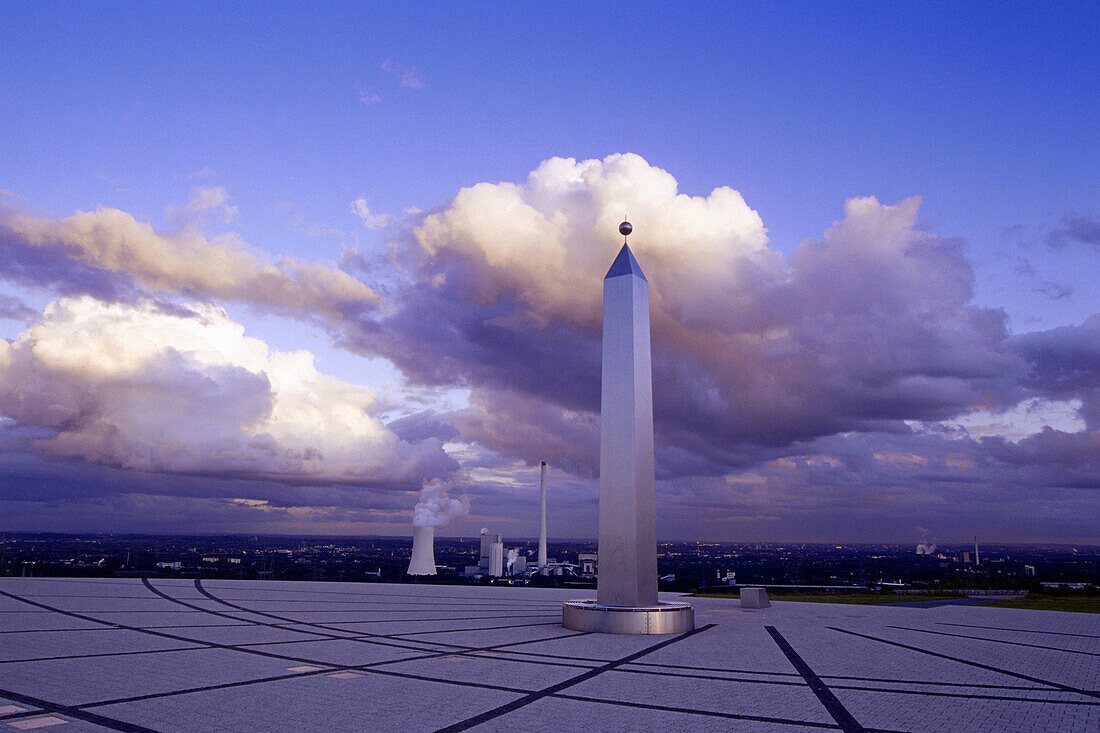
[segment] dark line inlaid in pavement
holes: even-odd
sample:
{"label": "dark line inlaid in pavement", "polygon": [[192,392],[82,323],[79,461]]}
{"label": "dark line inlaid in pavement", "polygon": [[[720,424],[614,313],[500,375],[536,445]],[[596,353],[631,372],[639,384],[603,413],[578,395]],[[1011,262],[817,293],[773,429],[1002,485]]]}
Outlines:
{"label": "dark line inlaid in pavement", "polygon": [[605,704],[633,708],[720,718],[732,720],[741,720],[766,723],[772,723],[832,730],[840,729],[835,723],[825,723],[766,716],[732,713],[691,708],[674,707],[654,704],[626,701],[560,693],[550,696],[557,699],[563,699],[591,703]]}
{"label": "dark line inlaid in pavement", "polygon": [[[919,690],[846,684],[833,684],[829,687],[833,690],[839,689],[890,694],[913,695],[927,697],[975,699],[981,699],[1049,704],[1061,704],[1083,706],[1100,706],[1100,702],[1089,701],[997,695],[975,692],[949,692],[923,689]],[[615,672],[650,675],[660,677],[673,677],[693,679],[701,679],[713,682],[728,682],[743,685],[786,686],[803,687],[803,681],[735,678],[680,672],[622,668]],[[1028,691],[1051,694],[1057,694],[1061,691],[1033,687],[1024,689]]]}
{"label": "dark line inlaid in pavement", "polygon": [[827,626],[828,629],[842,633],[940,658],[975,667],[995,672],[1062,690],[1092,697],[1100,697],[1100,692],[1086,690],[1068,685],[1004,669],[962,658],[953,656],[911,645],[844,629],[836,627]]}
{"label": "dark line inlaid in pavement", "polygon": [[262,656],[281,660],[298,662],[308,664],[318,664],[317,660],[307,659],[243,648],[232,645],[191,638],[165,632],[125,625],[120,623],[102,620],[83,614],[53,607],[0,590],[0,595],[62,615],[102,624],[115,628],[124,629],[167,639],[188,643],[193,643],[209,648],[223,649]]}
{"label": "dark line inlaid in pavement", "polygon": [[[423,623],[474,620],[501,620],[508,619],[561,618],[560,608],[557,613],[519,614],[496,614],[489,616],[464,616],[421,618],[381,618],[354,620],[326,621],[322,620],[318,621],[295,620],[288,623],[316,626],[322,628],[326,628],[338,623],[342,626],[364,624],[405,623]],[[271,616],[270,612],[264,612],[252,610],[248,612],[276,618],[289,618],[278,616]],[[295,611],[292,613],[332,613],[332,611]],[[349,633],[360,634],[364,632],[348,629],[340,629]],[[364,612],[349,611],[345,613],[356,613],[361,616]],[[387,637],[391,634],[374,634],[380,637]]]}
{"label": "dark line inlaid in pavement", "polygon": [[942,636],[997,643],[1041,649],[1058,652],[1096,656],[1100,656],[1100,653],[1078,650],[1061,648],[1023,642],[968,635],[964,634],[939,631],[891,625],[887,625],[886,628],[923,633]]}
{"label": "dark line inlaid in pavement", "polygon": [[936,622],[936,625],[1005,631],[1020,633],[1063,636],[1096,639],[1100,638],[1100,635],[1041,630],[1037,629],[1027,629],[969,624],[944,622]]}
{"label": "dark line inlaid in pavement", "polygon": [[0,660],[0,665],[35,662],[69,660],[92,658],[128,656],[186,651],[193,651],[203,649],[203,647],[191,646],[189,647],[179,647],[145,650],[90,653],[77,654]]}
{"label": "dark line inlaid in pavement", "polygon": [[655,663],[638,662],[631,665],[641,667],[651,667],[683,670],[703,672],[716,672],[736,674],[745,674],[790,677],[799,677],[799,673],[791,672],[769,671],[734,668],[725,668],[684,665],[663,664]]}
{"label": "dark line inlaid in pavement", "polygon": [[[374,587],[369,583],[363,583],[363,592],[357,591],[335,591],[310,588],[304,589],[281,587],[257,587],[253,585],[246,586],[228,585],[219,585],[216,590],[241,590],[286,593],[308,593],[312,595],[322,594],[333,595],[351,595],[362,598],[364,595],[382,598],[408,598],[420,600],[452,600],[465,605],[471,602],[476,603],[496,603],[506,600],[492,598],[470,600],[463,596],[415,594],[409,593],[373,592],[365,589]],[[508,598],[506,602],[514,604],[545,605],[559,605],[555,602],[534,599],[518,599]],[[181,584],[172,587],[186,587]],[[298,581],[283,581],[294,583]]]}
{"label": "dark line inlaid in pavement", "polygon": [[508,629],[542,626],[561,626],[561,620],[550,622],[542,622],[483,627],[461,628],[394,633],[387,636],[391,638],[400,638],[430,634],[451,633]]}
{"label": "dark line inlaid in pavement", "polygon": [[[523,641],[474,649],[470,652],[443,651],[431,654],[370,662],[359,665],[341,665],[320,661],[309,662],[321,668],[312,671],[250,679],[140,695],[85,703],[77,707],[90,708],[218,690],[315,676],[342,671],[360,671],[387,676],[433,682],[449,685],[509,692],[520,694],[527,690],[466,680],[454,680],[381,669],[379,667],[448,656],[470,656],[480,651],[491,651],[502,647],[530,643],[532,641]],[[575,635],[586,635],[590,632],[583,632]],[[287,658],[292,661],[303,661],[297,659]],[[241,647],[240,651],[249,651]]]}
{"label": "dark line inlaid in pavement", "polygon": [[[572,637],[587,635],[590,632],[576,632],[528,640],[522,640],[485,647],[477,647],[433,641],[413,642],[436,647],[436,649],[411,647],[403,645],[374,641],[378,644],[416,651],[429,652],[436,656],[439,647],[456,650],[448,653],[461,654],[493,650]],[[336,627],[307,622],[255,611],[239,605],[226,602],[211,594],[202,587],[200,579],[195,579],[194,583],[196,588],[211,600],[243,612],[295,623],[301,625],[353,634],[358,636],[341,636],[333,638],[349,641],[367,641],[381,639],[395,639],[395,635],[379,634],[366,634]],[[240,620],[235,617],[208,609],[203,609],[167,595],[159,591],[150,584],[147,579],[142,579],[146,587],[166,600],[188,606],[209,614]],[[265,622],[253,621],[256,625],[265,626],[273,625]],[[475,632],[480,629],[468,629]]]}
{"label": "dark line inlaid in pavement", "polygon": [[[119,629],[109,627],[93,627],[56,628],[48,629],[1,630],[0,634],[18,634],[64,632],[114,631]],[[144,626],[139,628],[152,629],[173,629],[196,628],[223,628],[256,626],[251,622],[242,622],[238,623],[202,624],[173,624],[153,626]],[[280,624],[285,626],[290,624]]]}
{"label": "dark line inlaid in pavement", "polygon": [[592,669],[556,684],[531,693],[498,707],[440,729],[437,733],[457,733],[506,714],[580,683],[682,640],[713,628],[715,623],[704,626],[657,643],[619,659],[608,662],[599,667]]}
{"label": "dark line inlaid in pavement", "polygon": [[[0,590],[0,595],[50,612],[160,637],[197,644],[204,648],[224,649],[288,661],[297,662],[319,667],[318,671],[275,676],[175,690],[87,703],[71,707],[76,710],[150,699],[156,699],[219,689],[238,687],[342,671],[362,671],[389,676],[437,682],[443,684],[490,689],[521,693],[526,691],[518,688],[509,688],[468,681],[441,679],[373,668],[399,663],[454,655],[471,656],[478,652],[484,652],[571,637],[586,636],[591,632],[578,632],[481,647],[463,647],[459,650],[413,650],[431,652],[418,656],[376,661],[360,665],[338,665],[319,660],[264,652],[237,645],[224,644],[179,636],[101,620],[81,614],[53,607]],[[338,637],[343,640],[351,640],[344,637]]]}
{"label": "dark line inlaid in pavement", "polygon": [[[195,579],[194,584],[195,588],[210,600],[237,610],[243,612],[283,621],[293,621],[300,625],[324,630],[330,632],[334,631],[347,634],[363,635],[363,632],[345,629],[334,625],[320,624],[254,610],[241,605],[225,601],[212,594],[203,587],[200,579]],[[384,634],[369,633],[364,635],[370,638],[361,638],[363,642],[394,646],[400,648],[414,648],[406,646],[409,642],[403,639],[391,640]],[[439,647],[469,650],[469,646],[451,644],[444,642],[414,642],[412,643],[429,644]],[[148,588],[169,600],[179,603],[183,602],[159,592],[143,578]],[[227,615],[214,611],[207,611],[215,615]],[[373,641],[377,639],[385,639],[389,642]],[[262,625],[264,622],[256,622]],[[405,642],[404,645],[398,642]]]}
{"label": "dark line inlaid in pavement", "polygon": [[32,705],[45,711],[73,718],[125,733],[159,733],[153,729],[130,723],[113,718],[85,711],[78,708],[54,703],[38,698],[7,690],[0,689],[0,695],[15,702],[28,705]]}
{"label": "dark line inlaid in pavement", "polygon": [[820,679],[774,626],[764,626],[766,630],[826,709],[831,716],[845,733],[862,733],[866,730],[843,705],[830,690],[828,686]]}
{"label": "dark line inlaid in pavement", "polygon": [[[979,693],[940,692],[929,690],[915,690],[897,689],[850,685],[833,685],[831,689],[839,689],[907,695],[913,695],[925,697],[975,699],[998,700],[1025,703],[1031,703],[1083,706],[1100,706],[1100,702],[1084,700],[1056,699],[1048,698],[1033,698],[1003,695],[995,695]],[[1036,691],[1049,694],[1058,694],[1062,691],[1045,689]]]}
{"label": "dark line inlaid in pavement", "polygon": [[823,679],[863,682],[874,682],[881,683],[942,687],[953,687],[1031,691],[1041,691],[1047,689],[1044,687],[979,683],[948,682],[929,680],[920,680],[840,675],[819,675]]}
{"label": "dark line inlaid in pavement", "polygon": [[[85,709],[206,692],[319,676],[345,671],[358,671],[387,676],[433,682],[450,685],[516,693],[524,693],[522,689],[471,681],[450,680],[374,668],[403,661],[412,661],[410,658],[399,660],[383,660],[356,666],[330,665],[314,671],[296,673],[207,685],[178,690],[173,690],[91,702],[80,705],[79,709]],[[431,658],[425,655],[424,659]]]}
{"label": "dark line inlaid in pavement", "polygon": [[[420,646],[411,646],[407,643],[397,643],[390,641],[380,641],[376,639],[379,635],[367,633],[343,630],[265,613],[252,611],[248,609],[223,602],[210,595],[211,599],[242,611],[283,621],[294,621],[300,626],[326,629],[330,632],[334,630],[356,636],[343,636],[316,631],[309,628],[301,629],[297,628],[289,629],[281,625],[277,627],[269,622],[244,619],[211,609],[206,609],[168,595],[153,586],[146,577],[141,579],[145,587],[160,597],[173,603],[215,616],[232,619],[236,621],[248,620],[258,626],[278,628],[302,634],[348,640],[357,642],[397,648],[414,651],[435,651],[424,648],[423,644],[430,644],[434,646],[447,646],[449,645],[432,642],[419,642]],[[194,584],[201,589],[197,578]]]}

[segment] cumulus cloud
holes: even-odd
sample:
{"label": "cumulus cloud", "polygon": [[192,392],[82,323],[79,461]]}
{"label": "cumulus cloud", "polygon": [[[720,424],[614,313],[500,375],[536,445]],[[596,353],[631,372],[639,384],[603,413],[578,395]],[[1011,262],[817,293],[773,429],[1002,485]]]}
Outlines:
{"label": "cumulus cloud", "polygon": [[182,206],[168,208],[167,215],[170,222],[179,227],[196,225],[201,222],[203,216],[209,213],[216,213],[224,223],[229,224],[239,219],[239,212],[236,206],[228,205],[229,196],[225,189],[219,186],[192,188],[188,202]]}
{"label": "cumulus cloud", "polygon": [[202,305],[169,310],[147,301],[136,304],[106,303],[86,297],[56,301],[15,342],[0,341],[0,414],[46,432],[31,443],[38,454],[151,472],[169,472],[278,480],[292,483],[419,484],[422,478],[443,475],[456,467],[437,440],[402,441],[371,414],[378,408],[373,392],[317,372],[309,352],[279,352],[248,336],[217,307]]}
{"label": "cumulus cloud", "polygon": [[38,313],[29,307],[16,297],[4,294],[0,294],[0,318],[22,321],[26,321]]}
{"label": "cumulus cloud", "polygon": [[372,212],[368,203],[365,198],[360,197],[352,202],[351,211],[361,219],[365,228],[373,230],[378,229],[383,229],[390,226],[393,222],[393,218],[388,214],[379,214]]}
{"label": "cumulus cloud", "polygon": [[550,402],[511,391],[482,388],[471,395],[470,406],[447,415],[446,423],[466,440],[479,445],[491,446],[507,455],[516,456],[532,466],[546,460],[577,475],[593,477],[592,467],[598,462],[599,422],[596,415],[589,412],[571,413]]}
{"label": "cumulus cloud", "polygon": [[[368,317],[350,343],[390,358],[416,381],[471,386],[471,409],[452,421],[467,436],[527,461],[555,442],[554,435],[588,435],[598,406],[601,280],[621,243],[616,226],[626,212],[634,225],[631,246],[649,277],[654,335],[655,414],[665,471],[717,472],[756,461],[775,447],[846,431],[905,431],[904,420],[942,420],[979,405],[999,407],[1020,401],[1016,379],[1026,370],[1022,359],[1007,347],[1003,313],[970,306],[973,275],[956,242],[925,232],[918,223],[919,198],[886,205],[873,198],[852,199],[822,240],[808,240],[788,259],[770,247],[762,220],[735,190],[721,186],[705,196],[682,195],[673,176],[633,154],[584,161],[556,158],[545,161],[521,183],[478,184],[461,190],[442,210],[420,216],[399,251],[407,260],[411,281],[382,314]],[[560,451],[559,460],[592,463],[591,451]]]}
{"label": "cumulus cloud", "polygon": [[[973,273],[960,244],[921,226],[919,198],[883,203],[872,197],[850,199],[831,228],[785,255],[772,247],[763,221],[736,190],[722,186],[702,196],[682,194],[673,175],[628,153],[597,160],[549,159],[521,181],[473,184],[440,208],[406,210],[399,223],[358,198],[350,207],[368,229],[383,230],[393,256],[384,262],[348,251],[339,265],[386,284],[385,301],[341,268],[284,261],[275,264],[234,236],[206,237],[182,218],[179,231],[159,232],[112,208],[52,220],[9,207],[0,211],[0,278],[98,298],[63,298],[13,342],[0,343],[0,413],[13,419],[0,422],[0,501],[58,497],[59,471],[76,464],[88,469],[62,479],[92,497],[109,483],[136,497],[150,476],[215,516],[231,500],[232,517],[250,515],[254,526],[399,527],[428,478],[421,504],[453,512],[457,532],[485,525],[530,535],[537,509],[536,464],[545,459],[555,468],[556,516],[576,534],[594,533],[600,370],[601,279],[621,244],[616,225],[626,215],[634,224],[631,246],[650,280],[658,484],[662,536],[769,539],[910,538],[916,521],[946,537],[1014,524],[1022,538],[1050,539],[1052,525],[1089,538],[1096,502],[1075,492],[1100,486],[1100,315],[1074,326],[1011,336],[1002,311],[972,306]],[[433,397],[398,403],[316,373],[307,355],[272,352],[210,305],[174,307],[149,301],[148,293],[237,301],[318,322],[352,351],[390,359],[417,395],[455,395],[450,406]],[[228,202],[214,190],[194,197],[196,223]],[[1065,234],[1087,244],[1089,223],[1073,221]],[[394,490],[361,492],[362,483]],[[7,311],[30,315],[14,301]]]}
{"label": "cumulus cloud", "polygon": [[768,270],[779,262],[767,248],[767,236],[760,217],[748,207],[739,193],[723,186],[704,198],[678,194],[675,178],[636,155],[614,155],[602,161],[553,158],[542,163],[523,184],[479,184],[462,190],[442,212],[426,216],[415,230],[415,242],[444,278],[463,281],[451,285],[481,303],[497,302],[510,295],[525,305],[524,315],[537,322],[556,321],[588,327],[598,326],[602,276],[622,242],[616,227],[626,211],[644,236],[635,237],[636,252],[660,280],[661,307],[690,321],[709,322],[715,309],[728,310],[738,288],[757,268]]}
{"label": "cumulus cloud", "polygon": [[[281,314],[337,321],[378,304],[378,295],[370,287],[332,265],[304,262],[287,257],[274,261],[231,233],[208,239],[193,226],[170,232],[159,232],[122,211],[104,207],[58,219],[39,216],[8,206],[0,206],[0,277],[24,284],[49,287],[65,294],[89,292],[102,298],[132,297],[134,292],[169,293],[204,299],[222,299],[246,303]],[[222,189],[202,189],[190,206],[196,211],[224,205]]]}
{"label": "cumulus cloud", "polygon": [[658,522],[666,534],[684,537],[727,537],[731,535],[748,540],[874,538],[890,541],[908,541],[914,523],[935,528],[937,536],[968,537],[1005,537],[1006,526],[1015,541],[1088,541],[1094,535],[1095,493],[1080,490],[1100,488],[1100,466],[1095,433],[1066,433],[1048,428],[1016,442],[1000,437],[975,439],[953,430],[914,430],[896,433],[844,433],[789,446],[782,455],[716,476],[686,476],[658,483],[658,501],[663,508]]}
{"label": "cumulus cloud", "polygon": [[1061,400],[1079,399],[1081,403],[1079,413],[1091,430],[1100,430],[1100,314],[1094,314],[1078,326],[1063,326],[1048,330],[1019,335],[1012,339],[1011,344],[1030,367],[1026,382],[1029,388],[1043,395]]}

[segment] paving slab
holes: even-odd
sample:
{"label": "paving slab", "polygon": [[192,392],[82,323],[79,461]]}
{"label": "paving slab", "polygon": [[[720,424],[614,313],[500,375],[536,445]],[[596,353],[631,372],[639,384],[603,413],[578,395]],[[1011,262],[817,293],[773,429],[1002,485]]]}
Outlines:
{"label": "paving slab", "polygon": [[697,630],[691,634],[653,637],[580,634],[560,627],[560,604],[586,593],[539,588],[169,579],[0,579],[0,733],[5,730],[124,731],[462,731],[815,731],[1100,731],[1100,616],[954,605],[926,609],[776,602],[768,609],[742,609],[736,599],[695,599]]}

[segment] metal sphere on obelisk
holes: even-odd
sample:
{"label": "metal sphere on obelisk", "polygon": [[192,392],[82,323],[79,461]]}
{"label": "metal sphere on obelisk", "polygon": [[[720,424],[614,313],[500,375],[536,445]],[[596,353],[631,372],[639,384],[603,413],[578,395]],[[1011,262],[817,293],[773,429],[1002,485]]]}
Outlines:
{"label": "metal sphere on obelisk", "polygon": [[633,226],[626,220],[618,226],[625,242],[604,278],[601,403],[598,564],[597,600],[566,601],[563,608],[563,626],[574,630],[626,634],[656,634],[690,632],[694,626],[693,607],[683,602],[662,603],[658,601],[655,525],[652,377],[648,281],[625,241]]}

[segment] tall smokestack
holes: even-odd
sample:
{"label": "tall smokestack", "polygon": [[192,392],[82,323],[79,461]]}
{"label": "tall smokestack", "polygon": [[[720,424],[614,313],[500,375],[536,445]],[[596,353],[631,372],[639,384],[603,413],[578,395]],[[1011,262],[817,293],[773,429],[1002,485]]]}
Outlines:
{"label": "tall smokestack", "polygon": [[980,562],[978,552],[978,545],[977,540],[975,535],[974,542],[975,552],[974,556],[975,560],[975,566],[980,565]]}
{"label": "tall smokestack", "polygon": [[548,470],[546,461],[542,461],[540,472],[541,499],[540,514],[540,529],[538,555],[538,562],[537,566],[540,573],[545,573],[547,565],[547,474]]}
{"label": "tall smokestack", "polygon": [[434,526],[414,526],[412,554],[408,570],[408,575],[436,575],[436,566],[434,556]]}

